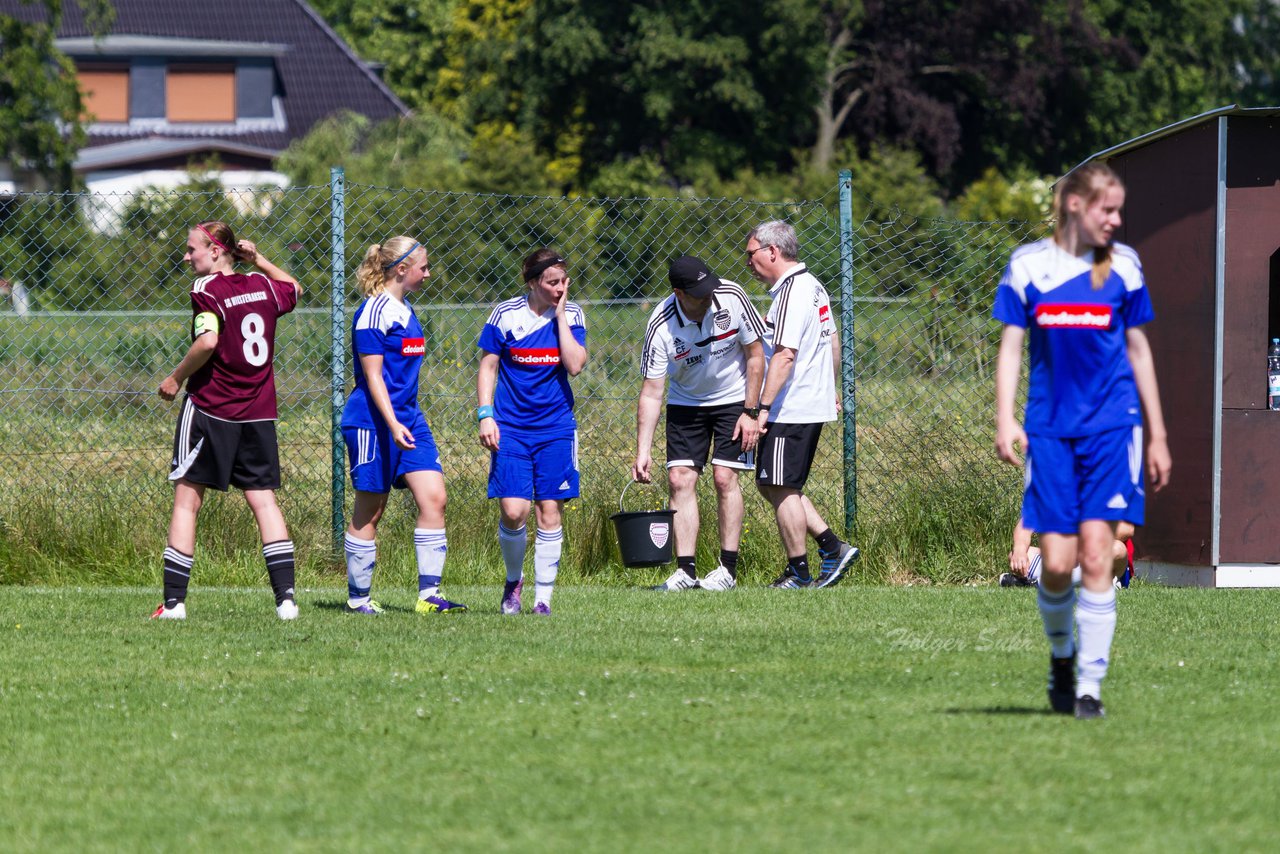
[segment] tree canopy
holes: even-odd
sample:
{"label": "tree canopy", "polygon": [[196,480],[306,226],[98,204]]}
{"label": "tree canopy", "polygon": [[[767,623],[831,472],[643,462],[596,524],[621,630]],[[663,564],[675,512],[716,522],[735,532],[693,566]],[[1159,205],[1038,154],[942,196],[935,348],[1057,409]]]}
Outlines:
{"label": "tree canopy", "polygon": [[710,187],[744,174],[824,172],[889,145],[915,152],[923,169],[948,193],[956,193],[991,170],[1056,174],[1097,150],[1216,105],[1273,103],[1280,94],[1280,5],[1267,0],[717,0],[601,3],[579,0],[320,0],[315,4],[364,57],[385,63],[387,81],[407,102],[453,124],[472,141],[463,160],[477,163],[488,177],[527,190],[585,190],[643,179],[655,187]]}
{"label": "tree canopy", "polygon": [[[44,21],[28,22],[0,14],[0,118],[0,148],[14,173],[40,179],[57,189],[69,189],[74,183],[72,165],[85,137],[80,122],[83,106],[72,63],[56,49],[55,38],[63,7],[63,0],[23,0],[42,7],[46,13]],[[77,0],[94,32],[104,33],[110,26],[115,14],[108,0]]]}

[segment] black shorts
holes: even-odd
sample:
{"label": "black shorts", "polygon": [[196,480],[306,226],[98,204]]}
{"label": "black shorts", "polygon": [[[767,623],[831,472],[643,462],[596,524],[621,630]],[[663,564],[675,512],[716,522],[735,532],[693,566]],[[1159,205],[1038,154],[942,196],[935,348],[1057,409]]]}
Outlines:
{"label": "black shorts", "polygon": [[242,490],[274,490],[279,488],[281,480],[275,421],[230,422],[214,418],[200,411],[188,398],[184,398],[175,433],[170,480],[185,479],[189,482],[225,491],[232,485]]}
{"label": "black shorts", "polygon": [[743,452],[740,441],[733,438],[734,429],[743,410],[742,402],[716,406],[700,407],[670,404],[667,409],[666,432],[667,454],[667,467],[688,466],[701,473],[706,463],[709,450],[714,437],[713,464],[748,471],[754,467],[754,452]]}
{"label": "black shorts", "polygon": [[758,483],[797,489],[804,489],[816,453],[823,423],[799,424],[769,423],[766,433],[760,437],[756,479]]}

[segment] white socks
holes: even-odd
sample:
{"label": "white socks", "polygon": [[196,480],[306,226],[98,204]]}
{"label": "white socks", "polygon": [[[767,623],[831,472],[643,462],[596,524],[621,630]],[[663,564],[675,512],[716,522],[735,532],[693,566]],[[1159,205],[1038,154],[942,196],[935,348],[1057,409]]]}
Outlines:
{"label": "white socks", "polygon": [[535,592],[535,604],[545,604],[549,607],[562,553],[563,539],[563,528],[558,528],[550,531],[538,530],[536,539],[534,563],[536,587]]}
{"label": "white socks", "polygon": [[1110,652],[1116,625],[1116,590],[1110,587],[1105,592],[1097,593],[1084,589],[1079,590],[1075,617],[1078,635],[1077,670],[1077,697],[1088,695],[1100,699],[1100,685],[1107,672]]}

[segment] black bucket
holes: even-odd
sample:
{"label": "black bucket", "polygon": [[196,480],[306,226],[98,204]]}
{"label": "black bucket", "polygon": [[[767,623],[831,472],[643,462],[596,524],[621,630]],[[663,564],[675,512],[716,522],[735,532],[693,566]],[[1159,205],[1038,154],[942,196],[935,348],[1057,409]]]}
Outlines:
{"label": "black bucket", "polygon": [[634,481],[630,481],[624,488],[619,501],[619,512],[611,516],[616,532],[620,553],[624,566],[632,568],[660,566],[671,562],[673,554],[673,541],[672,520],[676,511],[669,509],[650,511],[623,511],[623,502],[627,490]]}

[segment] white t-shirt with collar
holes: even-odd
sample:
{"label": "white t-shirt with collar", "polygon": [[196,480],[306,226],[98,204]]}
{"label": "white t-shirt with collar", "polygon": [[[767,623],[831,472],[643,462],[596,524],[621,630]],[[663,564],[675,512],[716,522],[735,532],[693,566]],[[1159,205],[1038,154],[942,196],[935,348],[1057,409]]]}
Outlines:
{"label": "white t-shirt with collar", "polygon": [[705,407],[745,401],[746,394],[746,358],[744,348],[764,335],[764,323],[740,285],[723,279],[721,285],[713,292],[710,306],[700,323],[684,315],[674,294],[670,295],[655,308],[647,324],[642,354],[642,368],[645,379],[670,378],[667,404]]}
{"label": "white t-shirt with collar", "polygon": [[836,419],[834,369],[831,340],[836,331],[827,291],[802,263],[797,263],[782,274],[770,290],[772,301],[765,320],[764,348],[767,358],[772,358],[776,346],[796,350],[795,363],[790,377],[771,404],[768,422],[803,424],[829,422]]}

